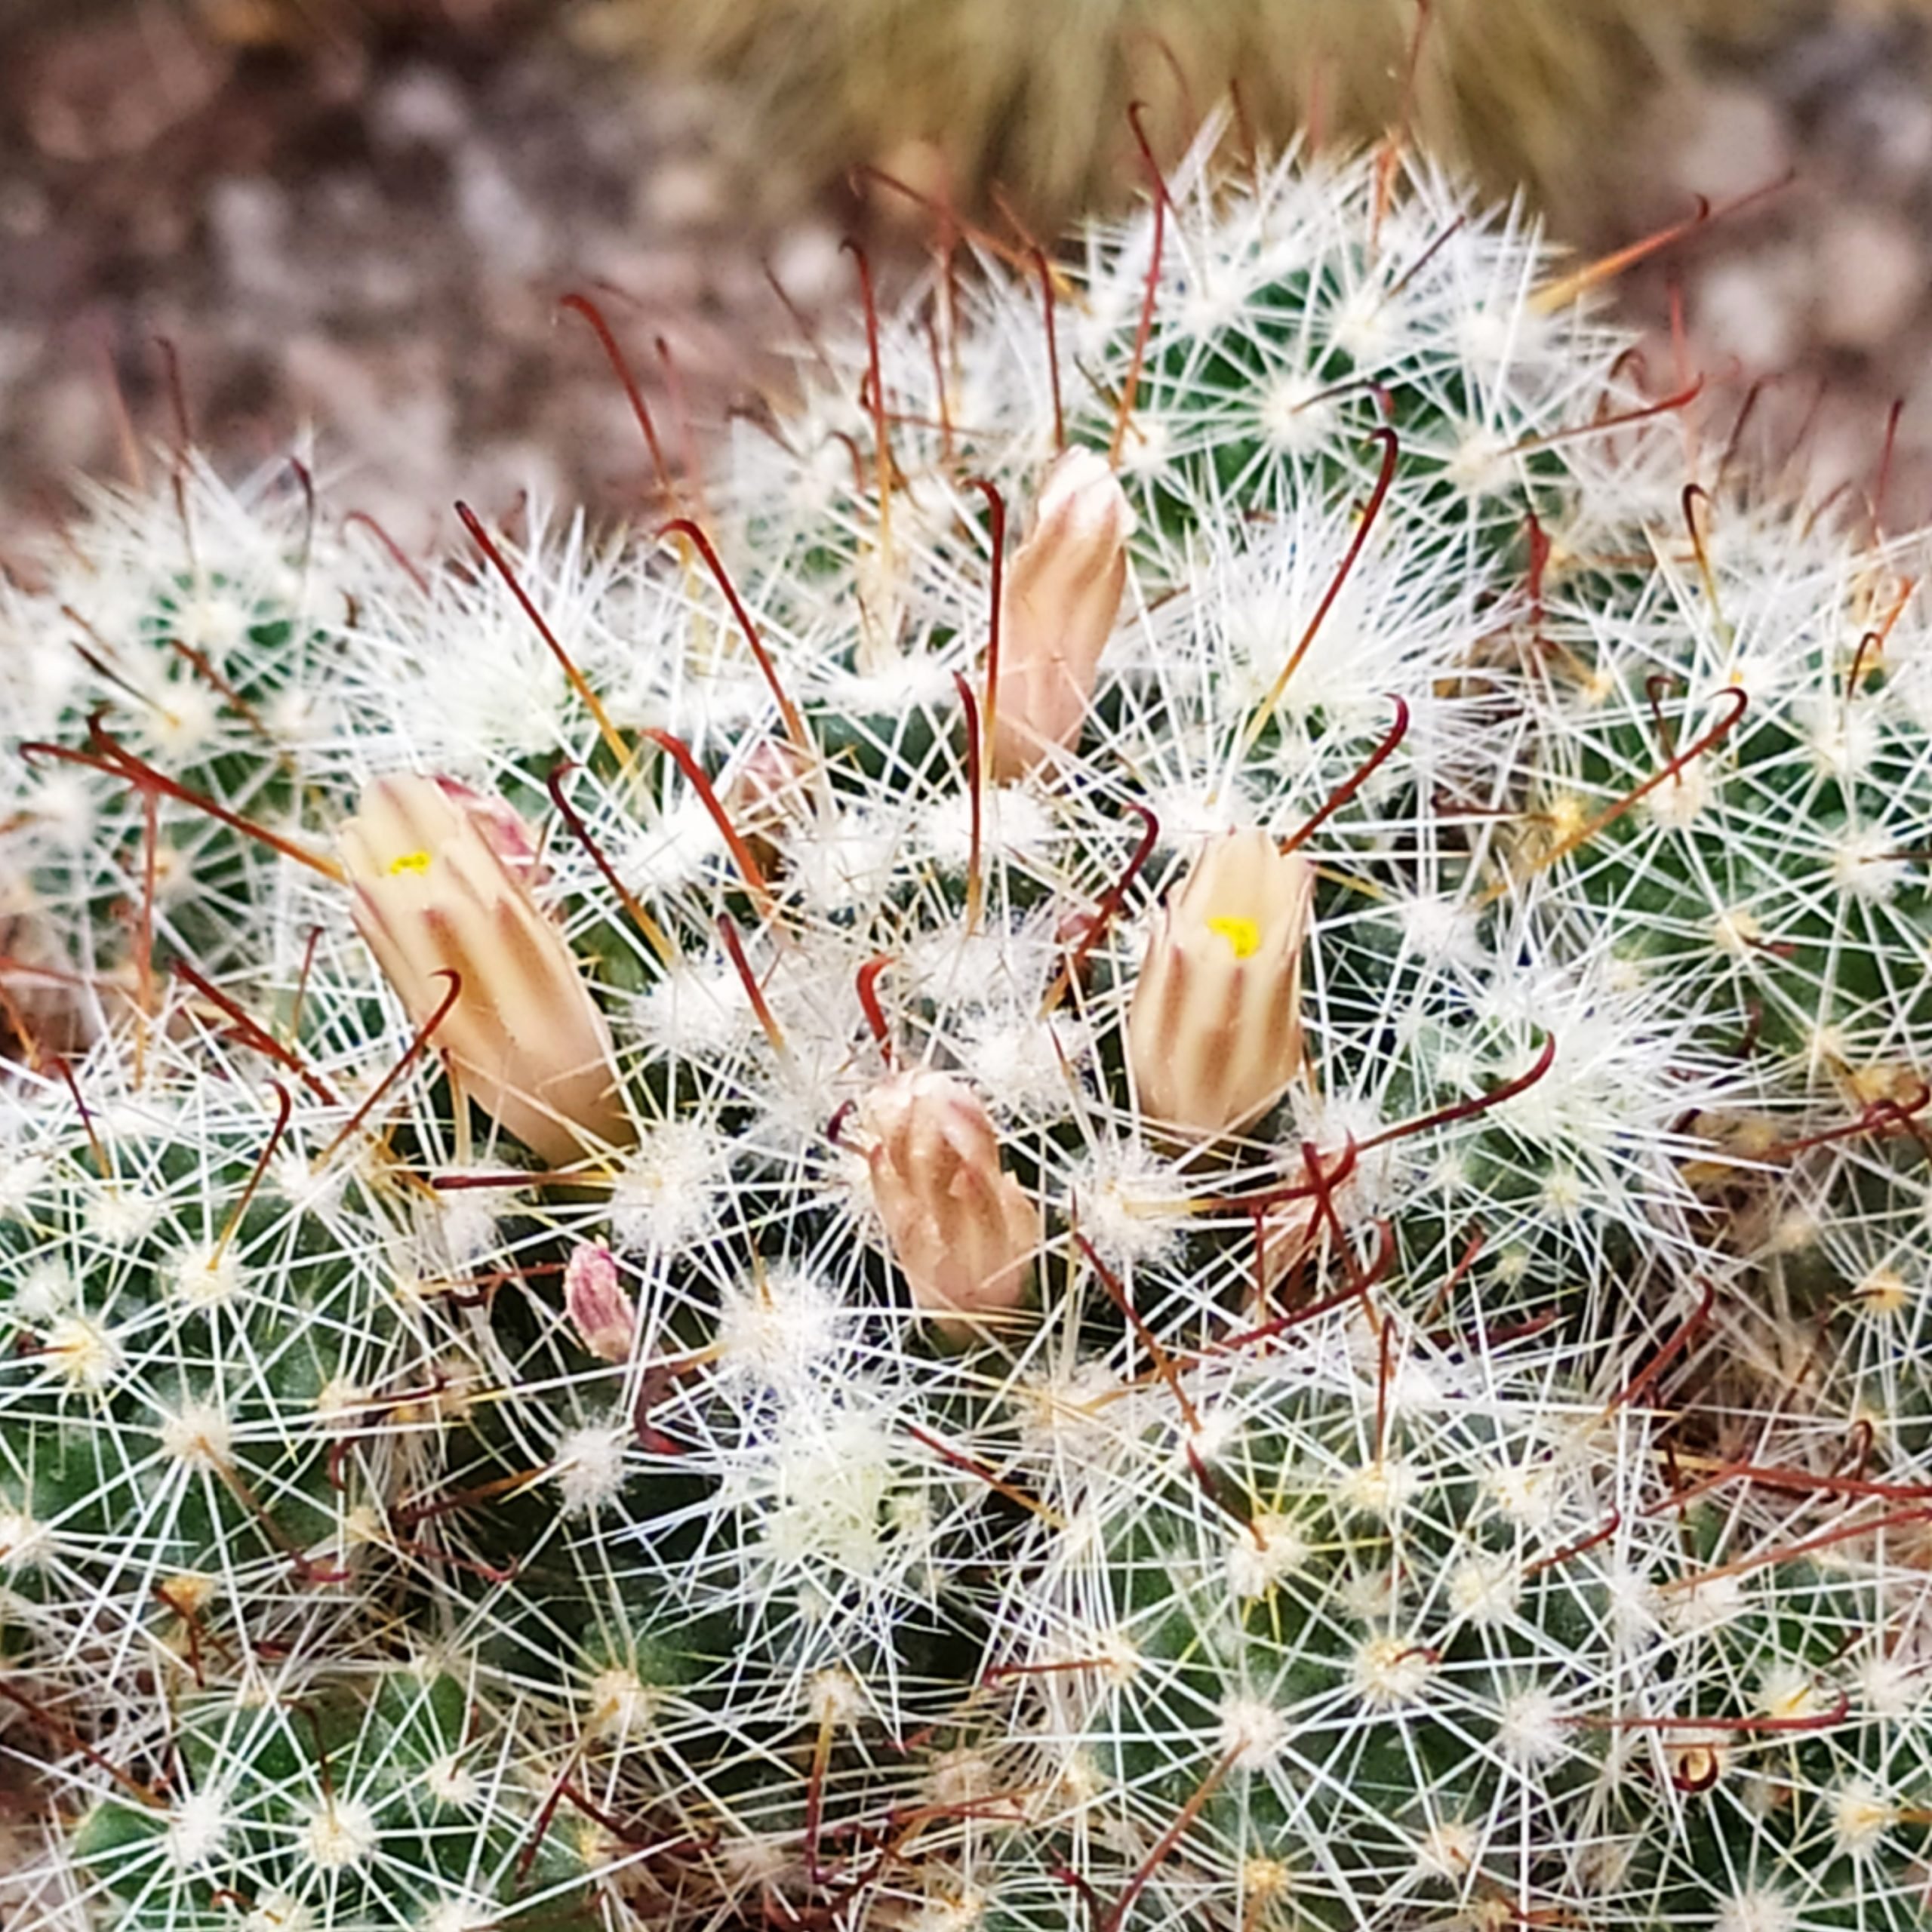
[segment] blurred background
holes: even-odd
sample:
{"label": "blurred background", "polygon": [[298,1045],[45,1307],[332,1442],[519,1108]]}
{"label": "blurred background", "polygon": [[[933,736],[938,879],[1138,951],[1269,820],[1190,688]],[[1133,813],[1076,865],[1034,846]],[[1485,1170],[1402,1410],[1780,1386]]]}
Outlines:
{"label": "blurred background", "polygon": [[1735,402],[1769,377],[1752,430],[1761,468],[1795,463],[1820,492],[1875,472],[1891,405],[1902,405],[1894,517],[1932,508],[1932,0],[1434,0],[1415,60],[1416,0],[0,0],[0,542],[61,514],[76,472],[127,473],[130,438],[172,433],[169,355],[195,434],[232,466],[270,458],[310,422],[339,502],[368,509],[411,546],[444,533],[455,496],[500,504],[531,483],[618,515],[636,506],[643,461],[630,419],[593,341],[556,303],[573,289],[597,296],[663,416],[695,451],[729,414],[783,382],[782,346],[855,298],[842,235],[860,234],[884,275],[915,272],[925,243],[914,204],[864,171],[872,167],[986,219],[1049,235],[1086,206],[1118,205],[1137,189],[1125,106],[1140,98],[1164,158],[1237,75],[1243,116],[1266,138],[1364,139],[1407,113],[1420,143],[1472,168],[1499,194],[1520,186],[1564,242],[1587,254],[1616,248],[1713,202],[1777,187],[1619,278],[1616,298],[1667,354],[1672,304],[1681,309],[1691,357]]}

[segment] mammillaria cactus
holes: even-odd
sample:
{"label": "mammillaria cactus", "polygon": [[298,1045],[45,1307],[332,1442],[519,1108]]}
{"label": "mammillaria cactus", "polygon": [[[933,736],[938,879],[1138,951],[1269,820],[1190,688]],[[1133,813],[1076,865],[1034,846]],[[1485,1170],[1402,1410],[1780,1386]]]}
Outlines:
{"label": "mammillaria cactus", "polygon": [[[212,552],[140,501],[103,506],[66,543],[109,585],[71,700],[61,585],[11,592],[23,845],[40,938],[88,1019],[57,1040],[29,1011],[3,1093],[0,1748],[38,1841],[18,1877],[38,1924],[139,1928],[814,1923],[940,1927],[1700,1926],[1743,1932],[1915,1925],[1932,1884],[1925,1237],[1924,735],[1918,549],[1739,497],[1528,235],[1395,154],[1217,171],[1204,154],[1138,220],[1095,231],[1058,270],[983,263],[823,352],[792,413],[734,444],[655,537],[603,543],[540,514],[426,571],[224,497],[260,567],[330,574],[284,631],[244,623],[189,749],[137,735],[144,665]],[[147,890],[165,835],[218,829],[221,855]],[[242,744],[266,691],[322,727]]]}
{"label": "mammillaria cactus", "polygon": [[[321,528],[308,468],[297,457],[230,488],[185,457],[170,488],[146,497],[95,495],[85,552],[50,548],[30,591],[9,583],[0,595],[0,677],[14,756],[0,823],[0,903],[10,955],[80,994],[61,1003],[69,1023],[97,1025],[96,979],[137,979],[180,957],[219,974],[256,946],[260,906],[278,888],[277,852],[248,830],[272,830],[291,851],[328,869],[317,832],[340,808],[312,753],[344,724],[329,674],[337,632],[362,581],[352,533]],[[31,1005],[36,980],[17,982]]]}

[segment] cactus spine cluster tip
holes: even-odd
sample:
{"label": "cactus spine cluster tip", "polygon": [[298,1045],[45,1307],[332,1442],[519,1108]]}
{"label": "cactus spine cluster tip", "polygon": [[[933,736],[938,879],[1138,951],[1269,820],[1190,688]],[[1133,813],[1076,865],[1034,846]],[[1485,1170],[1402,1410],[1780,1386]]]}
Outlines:
{"label": "cactus spine cluster tip", "polygon": [[796,404],[666,489],[668,527],[609,539],[530,506],[419,569],[279,470],[228,485],[186,457],[158,497],[105,494],[0,607],[0,707],[14,749],[0,819],[0,992],[14,1053],[0,1096],[0,1900],[48,1932],[771,1926],[1022,1932],[1592,1926],[1799,1932],[1916,1926],[1932,1897],[1932,1166],[1931,645],[1924,547],[1743,494],[1514,214],[1484,215],[1423,165],[1300,158],[1223,172],[1203,153],[1137,218],[1092,227],[1044,274],[989,258],[804,363]]}

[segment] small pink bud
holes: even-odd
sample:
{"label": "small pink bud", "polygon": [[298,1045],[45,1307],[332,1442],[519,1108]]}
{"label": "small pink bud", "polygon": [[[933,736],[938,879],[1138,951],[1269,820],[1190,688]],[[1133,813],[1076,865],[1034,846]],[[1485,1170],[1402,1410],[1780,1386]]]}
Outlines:
{"label": "small pink bud", "polygon": [[1300,1060],[1300,968],[1312,891],[1312,869],[1299,854],[1282,854],[1266,832],[1253,829],[1228,833],[1212,842],[1159,912],[1129,1004],[1127,1055],[1141,1112],[1149,1121],[1195,1140],[1210,1140],[1249,1124],[1278,1099],[1294,1075]]}
{"label": "small pink bud", "polygon": [[600,1242],[583,1242],[573,1249],[565,1267],[565,1298],[567,1314],[581,1342],[592,1354],[608,1362],[622,1363],[629,1360],[635,1338],[636,1323],[634,1305],[621,1284],[612,1251]]}
{"label": "small pink bud", "polygon": [[811,797],[807,787],[808,768],[804,757],[789,740],[768,737],[751,748],[740,762],[725,790],[723,801],[736,828],[752,844],[761,863],[774,866],[785,841],[808,829],[811,821]]}
{"label": "small pink bud", "polygon": [[[1294,1196],[1263,1214],[1259,1228],[1255,1278],[1263,1303],[1266,1303],[1287,1278],[1317,1256],[1331,1225],[1319,1200]],[[1292,1177],[1296,1185],[1306,1185],[1306,1168],[1297,1169]]]}
{"label": "small pink bud", "polygon": [[534,900],[522,871],[503,855],[509,836],[499,817],[458,801],[435,779],[399,774],[371,781],[340,836],[356,927],[417,1024],[426,1024],[449,998],[448,971],[459,975],[460,988],[434,1038],[471,1100],[548,1161],[567,1163],[590,1146],[626,1143],[633,1137],[621,1100],[609,1031],[560,930]]}
{"label": "small pink bud", "polygon": [[1063,452],[1048,474],[1040,495],[1033,529],[1012,556],[1004,578],[989,770],[996,782],[1018,778],[1078,738],[1088,711],[1100,656],[1116,620],[1126,581],[1126,543],[1136,521],[1121,486],[1101,456],[1075,447]]}
{"label": "small pink bud", "polygon": [[875,1198],[894,1257],[906,1277],[915,1307],[941,1318],[940,1331],[955,1341],[970,1339],[983,1323],[1011,1312],[1025,1298],[1042,1237],[1041,1214],[1014,1177],[1003,1171],[994,1127],[983,1104],[963,1081],[943,1072],[921,1069],[896,1075],[874,1088],[863,1101],[860,1118],[875,1138],[867,1155]]}

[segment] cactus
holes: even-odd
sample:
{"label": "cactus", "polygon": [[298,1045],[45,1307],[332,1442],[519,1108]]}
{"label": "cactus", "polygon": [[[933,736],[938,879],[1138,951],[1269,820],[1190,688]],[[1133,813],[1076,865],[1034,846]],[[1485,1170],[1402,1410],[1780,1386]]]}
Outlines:
{"label": "cactus", "polygon": [[[8,835],[42,948],[75,1015],[12,1005],[22,1048],[0,1094],[0,1742],[38,1841],[14,1884],[48,1927],[717,1925],[753,1919],[1126,1930],[1130,1925],[1904,1927],[1924,1909],[1932,1805],[1923,1342],[1924,624],[1915,540],[1872,539],[1727,485],[1525,229],[1394,154],[1220,173],[1205,149],[1138,218],[1094,229],[1050,284],[991,260],[824,349],[793,414],[737,437],[654,537],[603,540],[543,510],[421,571],[266,483],[100,500],[39,586],[11,591],[10,733],[28,755]],[[169,639],[217,590],[241,615],[198,663]],[[192,746],[152,736],[162,685],[206,700]],[[161,841],[197,857],[162,897],[143,881]]]}
{"label": "cactus", "polygon": [[78,975],[78,998],[60,1002],[62,1019],[83,1035],[107,1023],[101,997],[180,959],[219,976],[252,958],[269,900],[281,887],[275,855],[251,830],[272,832],[299,852],[321,842],[344,803],[317,750],[348,724],[330,675],[339,632],[364,583],[352,542],[320,525],[309,469],[293,454],[232,488],[191,456],[177,458],[170,487],[150,497],[96,492],[85,552],[50,548],[42,580],[31,593],[10,585],[0,603],[8,728],[22,755],[13,763],[0,832],[0,904],[9,951],[55,983]]}

